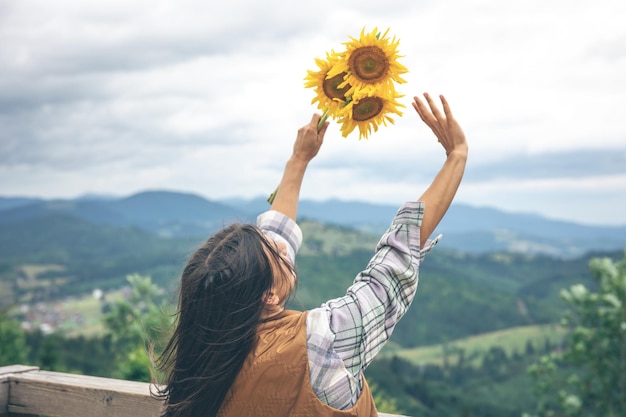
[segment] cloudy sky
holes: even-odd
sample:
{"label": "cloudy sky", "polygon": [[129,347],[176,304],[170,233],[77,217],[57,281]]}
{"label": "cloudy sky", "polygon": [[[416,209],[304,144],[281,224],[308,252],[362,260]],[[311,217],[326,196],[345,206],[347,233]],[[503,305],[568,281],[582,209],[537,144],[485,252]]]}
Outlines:
{"label": "cloudy sky", "polygon": [[301,195],[316,200],[335,198],[394,204],[418,197],[443,162],[445,154],[409,104],[412,96],[426,91],[446,95],[470,142],[470,155],[466,176],[457,197],[459,202],[594,224],[626,225],[626,3],[622,0],[531,0],[520,2],[477,0],[316,1],[307,3],[292,1],[115,0],[96,2],[81,0],[0,0],[0,196],[74,197],[89,193],[125,196],[143,190],[165,189],[196,193],[211,199],[268,195],[277,184],[298,128],[308,122],[315,109],[310,103],[314,93],[302,85],[307,69],[315,69],[315,60],[365,29],[383,28],[399,38],[403,64],[409,68],[408,83],[398,87],[407,106],[401,119],[360,142],[357,133],[343,139],[337,125],[331,125],[319,156],[311,163]]}

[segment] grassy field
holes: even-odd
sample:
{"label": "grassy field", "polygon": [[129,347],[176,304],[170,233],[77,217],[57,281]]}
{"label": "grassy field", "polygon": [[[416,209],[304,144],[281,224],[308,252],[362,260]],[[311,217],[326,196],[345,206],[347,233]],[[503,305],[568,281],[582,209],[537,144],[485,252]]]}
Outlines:
{"label": "grassy field", "polygon": [[104,332],[102,307],[106,303],[111,303],[123,298],[122,290],[106,292],[105,300],[95,298],[91,293],[75,297],[71,297],[56,301],[40,302],[29,307],[29,313],[17,307],[9,311],[18,317],[24,315],[30,319],[20,318],[20,320],[29,322],[31,328],[37,328],[46,323],[52,326],[55,332],[61,332],[68,336],[101,336]]}
{"label": "grassy field", "polygon": [[507,354],[511,355],[516,352],[521,353],[525,351],[528,342],[532,343],[534,349],[542,349],[547,340],[553,345],[558,345],[562,340],[565,334],[565,328],[553,325],[536,325],[516,327],[455,340],[445,344],[409,349],[395,349],[390,347],[382,352],[382,356],[397,356],[410,361],[415,364],[443,364],[446,351],[450,355],[449,359],[453,362],[457,356],[455,353],[462,349],[465,351],[465,358],[469,359],[481,357],[481,353],[487,352],[489,348],[497,346],[505,350]]}
{"label": "grassy field", "polygon": [[[103,320],[104,316],[102,312],[103,300],[97,299],[90,295],[86,295],[64,301],[62,305],[63,312],[70,319],[60,324],[59,329],[69,336],[101,336],[104,332]],[[123,298],[122,290],[106,292],[106,302],[113,303]]]}
{"label": "grassy field", "polygon": [[30,281],[37,280],[38,276],[46,272],[57,272],[64,271],[65,267],[60,265],[50,264],[44,265],[26,264],[28,265],[23,265],[18,269],[26,279]]}

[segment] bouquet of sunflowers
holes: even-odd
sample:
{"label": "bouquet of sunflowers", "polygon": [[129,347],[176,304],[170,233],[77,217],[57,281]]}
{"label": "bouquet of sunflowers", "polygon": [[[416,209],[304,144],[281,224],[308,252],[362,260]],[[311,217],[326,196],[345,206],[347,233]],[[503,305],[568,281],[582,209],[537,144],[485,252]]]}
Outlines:
{"label": "bouquet of sunflowers", "polygon": [[359,39],[352,38],[344,44],[346,48],[344,52],[338,53],[332,50],[326,54],[326,59],[316,59],[318,71],[309,70],[305,80],[305,87],[314,89],[316,94],[311,103],[317,103],[318,108],[324,112],[320,127],[328,117],[332,117],[341,127],[342,136],[347,137],[357,126],[359,130],[359,140],[368,137],[372,130],[376,132],[380,124],[395,123],[390,114],[403,115],[397,108],[405,106],[396,101],[404,95],[396,93],[395,84],[407,82],[399,75],[408,72],[407,68],[398,62],[399,57],[397,50],[399,40],[388,36],[389,28],[382,35],[376,28],[368,34],[362,29]]}
{"label": "bouquet of sunflowers", "polygon": [[[305,80],[305,87],[314,89],[316,94],[311,103],[317,103],[317,107],[324,112],[318,126],[318,130],[330,116],[341,126],[342,137],[347,137],[357,126],[359,130],[359,139],[367,138],[372,131],[376,132],[381,124],[395,123],[390,114],[403,115],[399,108],[405,106],[397,101],[402,95],[396,92],[395,83],[407,82],[399,75],[408,72],[407,68],[398,62],[399,57],[397,50],[399,40],[388,36],[389,28],[382,35],[377,28],[366,34],[363,27],[359,39],[350,37],[350,41],[343,43],[346,47],[344,52],[338,53],[333,50],[326,53],[326,59],[316,59],[318,71],[309,70]],[[267,201],[272,204],[278,188],[270,196]]]}

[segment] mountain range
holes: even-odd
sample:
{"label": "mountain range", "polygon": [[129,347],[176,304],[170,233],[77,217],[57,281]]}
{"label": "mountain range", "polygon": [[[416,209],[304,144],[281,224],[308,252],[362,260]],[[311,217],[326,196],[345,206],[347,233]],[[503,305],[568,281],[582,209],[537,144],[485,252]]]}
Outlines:
{"label": "mountain range", "polygon": [[[197,237],[206,236],[224,225],[234,221],[253,222],[257,214],[270,207],[264,198],[244,199],[210,200],[194,194],[168,191],[146,191],[122,198],[90,196],[66,200],[53,200],[18,197],[0,197],[0,225],[15,224],[53,214],[62,214],[80,219],[93,224],[117,227],[135,227],[165,237]],[[563,258],[574,258],[590,251],[623,249],[626,245],[626,226],[593,226],[546,218],[535,214],[507,212],[492,208],[454,203],[435,232],[445,235],[439,245],[464,252],[476,254],[492,252],[514,252],[528,254],[540,254]],[[387,228],[398,207],[387,204],[376,204],[354,201],[331,200],[323,201],[301,200],[298,211],[299,219],[346,227],[378,236]]]}
{"label": "mountain range", "polygon": [[[521,353],[550,347],[550,341],[541,335],[530,341],[526,328],[546,328],[555,333],[554,323],[559,323],[564,310],[560,294],[562,289],[581,284],[592,291],[598,284],[589,270],[590,258],[621,259],[626,243],[626,228],[590,226],[549,219],[539,216],[454,204],[436,232],[444,234],[444,239],[421,263],[418,289],[411,308],[397,325],[384,353],[393,356],[426,349],[441,351],[445,365],[452,356],[468,361],[462,367],[468,374],[449,372],[454,381],[465,381],[461,388],[432,378],[432,364],[425,364],[423,354],[412,364],[394,357],[373,363],[367,372],[387,392],[401,393],[407,411],[412,410],[408,393],[423,392],[426,380],[443,394],[434,402],[442,404],[467,398],[480,403],[471,410],[485,410],[484,404],[501,403],[502,392],[521,403],[531,403],[527,367],[529,357]],[[151,190],[122,198],[90,196],[69,200],[51,200],[24,198],[0,198],[0,312],[9,311],[21,322],[33,327],[44,325],[60,334],[71,329],[82,334],[99,334],[89,324],[103,320],[103,313],[110,310],[111,301],[128,291],[128,274],[147,276],[162,290],[163,301],[175,304],[181,271],[189,256],[209,233],[231,221],[253,221],[258,213],[269,208],[264,198],[213,201],[191,194]],[[302,200],[298,211],[305,240],[297,258],[298,288],[289,308],[306,310],[345,293],[353,278],[369,262],[379,234],[386,228],[398,207],[339,200],[320,201]],[[510,361],[499,361],[494,376],[478,373],[468,363],[489,363],[501,349],[504,329],[516,342]],[[483,345],[485,354],[471,350],[458,341],[470,337]],[[520,415],[519,408],[507,414],[489,404],[494,415]],[[478,336],[498,331],[498,339]],[[475,386],[484,389],[485,400],[476,393]],[[450,393],[466,393],[466,397],[450,397]],[[96,288],[103,298],[95,301]],[[90,347],[88,357],[98,357]],[[80,337],[67,342],[75,346]],[[423,415],[420,407],[412,415]]]}

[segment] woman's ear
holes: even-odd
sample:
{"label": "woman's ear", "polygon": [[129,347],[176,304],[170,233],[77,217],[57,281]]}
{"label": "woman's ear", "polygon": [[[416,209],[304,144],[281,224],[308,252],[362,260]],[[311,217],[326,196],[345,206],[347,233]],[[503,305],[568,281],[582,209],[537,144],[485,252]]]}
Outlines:
{"label": "woman's ear", "polygon": [[272,291],[268,292],[266,292],[264,296],[264,303],[269,306],[276,306],[279,304],[280,300],[278,296]]}

